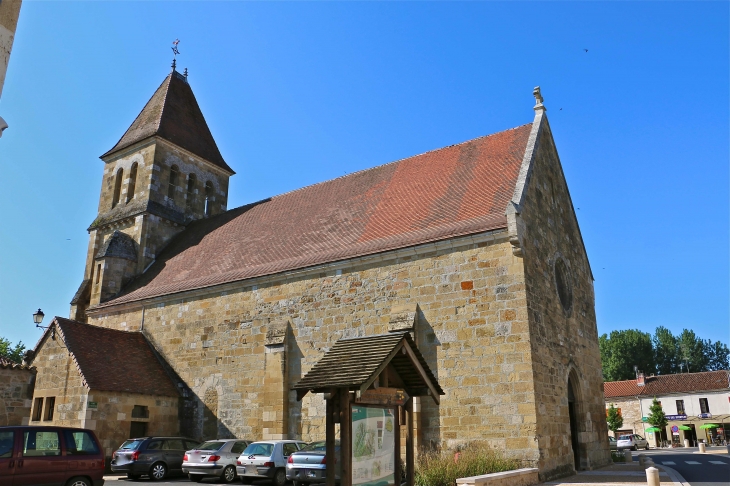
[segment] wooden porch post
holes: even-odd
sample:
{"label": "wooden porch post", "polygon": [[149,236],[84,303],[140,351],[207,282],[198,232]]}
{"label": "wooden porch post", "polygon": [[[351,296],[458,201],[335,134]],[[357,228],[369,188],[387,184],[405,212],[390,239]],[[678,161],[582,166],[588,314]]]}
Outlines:
{"label": "wooden porch post", "polygon": [[351,431],[352,425],[351,420],[350,393],[348,389],[344,388],[340,390],[340,399],[341,415],[340,428],[342,461],[341,468],[341,486],[352,486],[352,446]]}
{"label": "wooden porch post", "polygon": [[407,486],[414,486],[415,479],[414,468],[414,425],[413,421],[414,417],[413,410],[413,400],[411,397],[406,404],[407,420],[406,445],[406,469],[407,473],[406,482]]}
{"label": "wooden porch post", "polygon": [[400,486],[401,482],[401,430],[400,425],[401,407],[397,405],[394,410],[393,428],[394,432],[394,447],[395,451],[394,462],[394,471],[395,485]]}
{"label": "wooden porch post", "polygon": [[330,393],[330,398],[326,399],[326,462],[328,467],[326,469],[326,486],[335,486],[336,484],[334,469],[335,468],[329,465],[334,465],[337,459],[335,453],[335,424],[334,415],[339,412],[335,410],[335,403],[336,397],[334,393]]}

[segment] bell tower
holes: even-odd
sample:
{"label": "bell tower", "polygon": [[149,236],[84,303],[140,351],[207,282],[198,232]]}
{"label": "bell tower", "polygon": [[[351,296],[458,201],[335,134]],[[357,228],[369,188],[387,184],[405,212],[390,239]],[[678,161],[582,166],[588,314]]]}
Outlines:
{"label": "bell tower", "polygon": [[83,281],[71,303],[71,319],[86,322],[86,308],[96,305],[116,295],[130,279],[144,272],[170,240],[192,221],[213,216],[226,211],[229,177],[235,174],[223,159],[204,118],[185,74],[177,72],[173,63],[173,68],[134,121],[114,147],[101,156],[104,166],[97,217],[88,228],[90,236]]}

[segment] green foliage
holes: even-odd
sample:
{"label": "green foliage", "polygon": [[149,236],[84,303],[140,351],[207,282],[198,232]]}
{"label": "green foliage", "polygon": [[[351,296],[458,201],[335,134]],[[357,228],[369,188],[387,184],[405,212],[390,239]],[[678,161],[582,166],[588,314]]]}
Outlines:
{"label": "green foliage", "polygon": [[608,427],[614,434],[615,437],[617,432],[623,425],[623,420],[622,416],[612,402],[609,407],[607,413],[607,419]]}
{"label": "green foliage", "polygon": [[611,453],[612,458],[613,462],[625,462],[625,457],[624,453],[612,450]]}
{"label": "green foliage", "polygon": [[667,328],[659,325],[653,336],[636,330],[613,331],[610,335],[604,334],[599,339],[604,381],[617,381],[635,378],[634,369],[635,365],[646,374],[672,374],[684,372],[699,372],[726,369],[730,368],[730,348],[720,341],[702,340],[693,331],[685,329],[677,337]]}
{"label": "green foliage", "polygon": [[415,473],[415,486],[456,486],[456,479],[473,476],[518,469],[521,465],[518,460],[504,458],[494,450],[481,443],[470,443],[459,452],[459,459],[455,461],[454,451],[424,452],[419,455]]}
{"label": "green foliage", "polygon": [[4,338],[0,337],[0,356],[8,359],[13,362],[20,363],[22,362],[24,352],[26,348],[22,341],[13,346],[10,341]]}
{"label": "green foliage", "polygon": [[601,353],[604,381],[611,381],[635,379],[634,365],[638,366],[639,370],[646,371],[651,371],[655,368],[652,342],[650,334],[635,330],[624,330],[620,331],[612,331],[610,337],[605,334],[599,337],[599,345]]}
{"label": "green foliage", "polygon": [[663,429],[668,425],[668,421],[660,403],[655,396],[653,400],[649,410],[649,414],[647,417],[648,423],[655,427]]}

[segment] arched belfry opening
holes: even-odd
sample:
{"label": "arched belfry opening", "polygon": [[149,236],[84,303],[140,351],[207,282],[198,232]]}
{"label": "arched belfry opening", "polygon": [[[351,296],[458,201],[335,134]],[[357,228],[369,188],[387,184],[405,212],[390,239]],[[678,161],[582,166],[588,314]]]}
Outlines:
{"label": "arched belfry opening", "polygon": [[575,471],[585,469],[584,459],[585,451],[581,445],[581,434],[584,430],[583,420],[580,418],[584,416],[583,409],[583,402],[579,379],[575,369],[571,369],[568,378],[568,384],[567,389],[568,397],[568,409],[570,433],[570,441],[573,454]]}

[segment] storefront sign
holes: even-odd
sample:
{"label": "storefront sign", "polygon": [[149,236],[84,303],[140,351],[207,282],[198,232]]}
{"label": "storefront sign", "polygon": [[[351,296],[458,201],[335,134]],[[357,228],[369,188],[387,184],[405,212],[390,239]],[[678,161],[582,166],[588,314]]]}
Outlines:
{"label": "storefront sign", "polygon": [[666,419],[669,420],[685,420],[687,419],[687,415],[685,414],[682,414],[678,415],[666,415]]}
{"label": "storefront sign", "polygon": [[90,400],[87,404],[87,408],[92,409],[97,409],[98,405],[97,402],[91,401]]}
{"label": "storefront sign", "polygon": [[703,419],[710,419],[712,418],[712,414],[708,413],[702,413],[698,415],[698,418]]}
{"label": "storefront sign", "polygon": [[394,461],[395,456],[394,419],[395,409],[360,406],[352,406],[352,486],[395,486]]}

